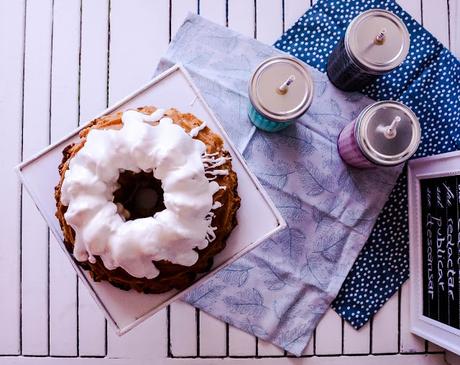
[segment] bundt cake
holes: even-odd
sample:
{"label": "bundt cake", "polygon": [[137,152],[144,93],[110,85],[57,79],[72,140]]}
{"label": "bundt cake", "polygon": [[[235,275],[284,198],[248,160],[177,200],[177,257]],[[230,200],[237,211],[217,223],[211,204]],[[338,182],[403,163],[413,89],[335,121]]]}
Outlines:
{"label": "bundt cake", "polygon": [[79,133],[80,140],[64,149],[62,162],[59,167],[60,180],[55,188],[56,214],[61,226],[66,247],[79,265],[88,270],[95,281],[106,280],[118,288],[148,293],[160,293],[189,286],[199,273],[209,271],[213,263],[213,257],[225,248],[227,238],[237,223],[236,214],[241,202],[237,192],[237,174],[232,170],[231,156],[224,148],[223,139],[192,114],[183,114],[174,109],[164,110],[149,106],[107,115],[94,120]]}

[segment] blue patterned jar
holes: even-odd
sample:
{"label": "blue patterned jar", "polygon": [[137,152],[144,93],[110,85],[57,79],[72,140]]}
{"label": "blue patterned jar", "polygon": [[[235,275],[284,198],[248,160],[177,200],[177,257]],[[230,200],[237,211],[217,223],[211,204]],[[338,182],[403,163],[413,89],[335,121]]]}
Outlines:
{"label": "blue patterned jar", "polygon": [[351,21],[344,36],[336,46],[328,58],[327,69],[327,74],[331,82],[338,88],[345,91],[359,91],[374,81],[379,76],[390,72],[401,64],[407,56],[410,46],[410,35],[403,21],[392,12],[380,9],[371,9],[360,14]]}
{"label": "blue patterned jar", "polygon": [[313,81],[306,67],[301,61],[289,56],[278,56],[266,60],[259,65],[253,74],[249,83],[249,94],[250,104],[248,107],[248,115],[251,121],[257,128],[274,133],[287,127],[306,112],[311,104],[313,97]]}

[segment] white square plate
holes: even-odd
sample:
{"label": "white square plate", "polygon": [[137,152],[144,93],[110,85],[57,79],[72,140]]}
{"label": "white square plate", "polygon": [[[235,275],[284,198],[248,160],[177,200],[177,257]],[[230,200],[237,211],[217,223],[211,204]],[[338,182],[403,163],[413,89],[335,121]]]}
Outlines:
{"label": "white square plate", "polygon": [[66,249],[63,242],[63,236],[55,212],[54,188],[59,179],[58,170],[64,147],[78,139],[78,130],[62,140],[50,146],[31,159],[20,164],[17,168],[19,176],[80,278],[85,284],[111,324],[119,335],[125,333],[173,301],[217,271],[230,263],[276,232],[285,227],[286,223],[254,175],[250,172],[241,155],[229,140],[227,135],[205,102],[185,69],[180,65],[175,65],[129,96],[102,112],[100,116],[119,110],[149,105],[165,108],[174,107],[183,112],[190,112],[202,120],[206,121],[208,126],[223,137],[226,149],[230,151],[233,158],[233,167],[238,175],[238,192],[241,198],[241,206],[237,213],[238,225],[233,231],[227,241],[227,247],[215,257],[213,269],[187,289],[180,291],[174,290],[161,294],[144,294],[133,291],[124,291],[116,288],[106,282],[94,282],[86,271],[80,268]]}

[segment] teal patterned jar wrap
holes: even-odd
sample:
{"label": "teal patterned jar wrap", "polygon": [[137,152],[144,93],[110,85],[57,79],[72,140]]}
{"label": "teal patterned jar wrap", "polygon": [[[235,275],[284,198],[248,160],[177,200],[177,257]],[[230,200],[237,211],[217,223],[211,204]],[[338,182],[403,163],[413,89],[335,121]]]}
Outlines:
{"label": "teal patterned jar wrap", "polygon": [[251,121],[256,127],[265,131],[274,132],[279,131],[287,127],[293,123],[293,121],[281,122],[273,121],[268,119],[261,114],[249,103],[248,110],[248,115]]}
{"label": "teal patterned jar wrap", "polygon": [[248,114],[251,121],[255,126],[265,131],[274,132],[281,130],[292,124],[298,118],[306,112],[311,104],[313,97],[313,81],[306,67],[301,61],[289,56],[278,56],[263,61],[257,68],[250,79],[249,86],[249,94],[250,104],[248,107]]}

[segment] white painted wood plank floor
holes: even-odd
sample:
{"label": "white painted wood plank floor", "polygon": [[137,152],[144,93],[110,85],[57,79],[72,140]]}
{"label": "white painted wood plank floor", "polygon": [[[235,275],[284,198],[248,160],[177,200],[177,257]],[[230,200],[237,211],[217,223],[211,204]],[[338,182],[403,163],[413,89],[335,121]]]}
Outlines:
{"label": "white painted wood plank floor", "polygon": [[[83,286],[79,282],[27,194],[23,191],[13,170],[14,166],[86,121],[98,112],[147,81],[151,76],[157,62],[188,12],[198,13],[214,21],[267,43],[272,43],[313,4],[310,0],[0,0],[0,118],[4,125],[0,147],[0,200],[5,208],[0,224],[0,322],[2,326],[0,337],[0,363],[11,364],[86,363],[155,364],[186,363],[213,364],[223,361],[228,363],[301,364],[443,364],[445,359],[441,349],[409,333],[409,300],[407,283],[384,307],[369,324],[357,332],[330,310],[323,318],[302,358],[294,359],[278,348],[229,326],[181,302],[175,303],[123,337],[117,337],[111,330]],[[460,0],[399,0],[400,4],[459,57],[460,53]]]}

